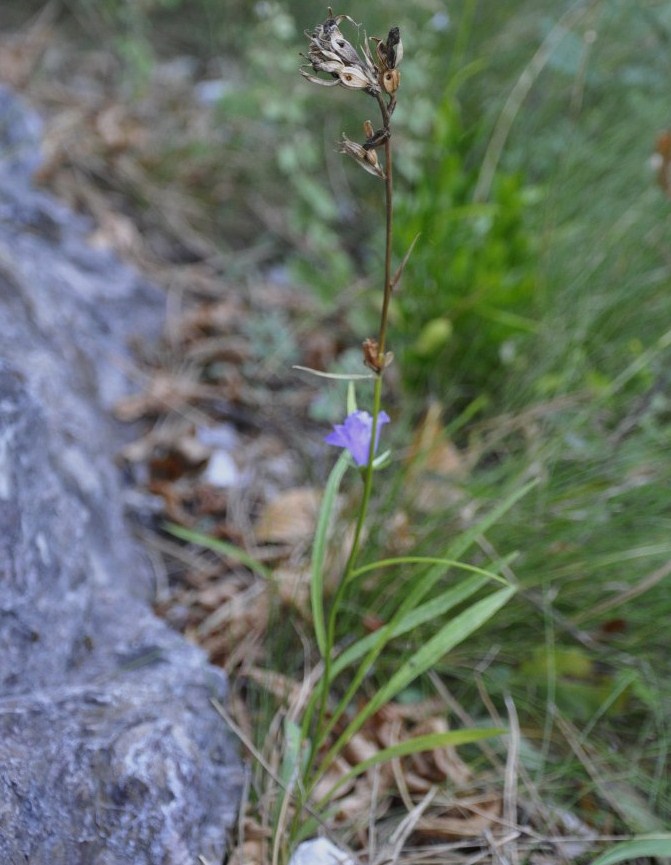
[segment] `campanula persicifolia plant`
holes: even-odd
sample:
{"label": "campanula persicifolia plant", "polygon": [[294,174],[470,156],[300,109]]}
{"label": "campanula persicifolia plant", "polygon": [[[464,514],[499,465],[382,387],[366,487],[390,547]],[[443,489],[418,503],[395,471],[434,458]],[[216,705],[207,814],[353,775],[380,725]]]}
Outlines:
{"label": "campanula persicifolia plant", "polygon": [[[392,135],[391,121],[396,105],[396,96],[400,83],[399,65],[404,54],[399,27],[391,27],[385,40],[376,37],[364,40],[359,51],[346,39],[340,28],[342,21],[357,26],[351,17],[343,14],[335,15],[329,7],[327,19],[306,35],[310,41],[306,60],[310,63],[299,70],[310,83],[329,87],[340,86],[348,90],[358,91],[376,102],[380,118],[378,128],[367,118],[363,124],[364,140],[360,143],[351,140],[344,134],[338,150],[351,157],[367,172],[385,183],[386,215],[385,258],[382,307],[378,335],[363,342],[363,363],[373,372],[373,414],[357,410],[352,397],[349,416],[326,439],[327,443],[345,448],[363,473],[364,487],[353,539],[344,573],[332,602],[325,632],[319,642],[326,668],[318,711],[317,728],[323,726],[329,693],[332,653],[335,642],[337,615],[358,560],[363,529],[371,496],[375,457],[381,426],[389,421],[389,416],[381,408],[383,373],[394,357],[386,349],[389,306],[394,285],[391,271],[393,215]],[[317,604],[315,623],[323,616],[323,600],[313,595],[313,615]],[[315,759],[314,745],[309,762]],[[377,151],[383,154],[382,162]]]}
{"label": "campanula persicifolia plant", "polygon": [[[477,535],[472,532],[456,538],[439,557],[405,556],[361,564],[364,526],[370,505],[375,471],[389,464],[389,452],[377,454],[381,430],[391,419],[381,407],[385,371],[393,360],[387,337],[390,300],[399,283],[408,254],[392,273],[393,185],[392,154],[392,119],[397,102],[403,46],[398,26],[391,27],[385,38],[365,37],[357,48],[341,32],[342,23],[357,27],[350,15],[334,15],[329,7],[327,19],[307,34],[308,47],[301,73],[310,83],[358,92],[376,107],[380,121],[364,120],[361,143],[343,136],[338,149],[385,185],[385,251],[379,332],[364,341],[362,363],[369,370],[349,381],[347,417],[324,440],[343,449],[326,483],[318,520],[311,560],[311,610],[320,663],[310,678],[315,687],[290,705],[284,719],[284,757],[278,778],[284,791],[275,811],[273,864],[287,861],[294,846],[324,823],[343,788],[374,765],[414,753],[475,740],[495,732],[491,730],[460,730],[419,736],[382,749],[340,775],[336,768],[346,746],[368,720],[494,614],[515,591],[494,571],[487,571],[458,561]],[[343,642],[339,627],[343,607],[363,576],[390,568],[416,569],[387,618],[376,631]],[[331,598],[325,590],[325,571],[335,502],[340,485],[349,467],[361,475],[362,485],[356,520],[343,569]],[[364,700],[356,699],[388,643],[442,617],[458,606],[460,613],[437,627],[436,633],[408,656],[402,656],[384,683]],[[372,381],[372,411],[357,408],[353,379]],[[492,579],[505,583],[503,587],[465,606]],[[477,528],[480,534],[522,493],[501,506]],[[458,572],[466,575],[454,584]]]}

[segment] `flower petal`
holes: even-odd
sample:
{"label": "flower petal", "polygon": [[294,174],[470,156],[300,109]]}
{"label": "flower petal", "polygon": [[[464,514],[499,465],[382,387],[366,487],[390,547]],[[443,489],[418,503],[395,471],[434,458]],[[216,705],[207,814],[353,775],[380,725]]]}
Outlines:
{"label": "flower petal", "polygon": [[[369,463],[373,418],[367,411],[357,410],[348,415],[343,424],[335,425],[333,431],[323,439],[326,443],[345,448],[349,451],[356,464],[361,467],[365,466]],[[386,412],[381,411],[378,416],[375,450],[377,449],[381,427],[390,420]]]}

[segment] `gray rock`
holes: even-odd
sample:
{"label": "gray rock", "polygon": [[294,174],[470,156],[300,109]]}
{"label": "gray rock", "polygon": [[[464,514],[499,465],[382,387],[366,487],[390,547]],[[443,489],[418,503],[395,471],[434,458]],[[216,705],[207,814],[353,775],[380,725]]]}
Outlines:
{"label": "gray rock", "polygon": [[30,185],[30,173],[39,162],[39,120],[8,91],[0,87],[0,861],[5,865],[190,865],[199,861],[221,862],[239,796],[241,769],[234,742],[209,700],[226,698],[226,679],[201,653],[151,613],[152,573],[123,519],[121,480],[113,456],[128,434],[108,413],[115,401],[130,391],[127,373],[132,361],[127,342],[131,334],[153,339],[162,325],[162,295],[109,253],[90,248],[85,241],[91,225]]}

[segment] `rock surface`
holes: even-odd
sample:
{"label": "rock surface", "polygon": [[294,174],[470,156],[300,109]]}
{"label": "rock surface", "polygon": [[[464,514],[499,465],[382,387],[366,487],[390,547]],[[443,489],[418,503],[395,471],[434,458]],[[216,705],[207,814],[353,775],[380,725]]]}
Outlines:
{"label": "rock surface", "polygon": [[132,362],[126,343],[132,334],[151,339],[161,327],[162,295],[109,253],[93,249],[85,242],[91,225],[30,185],[30,174],[39,163],[39,119],[8,91],[0,87],[0,861],[5,865],[187,865],[221,862],[242,779],[236,747],[209,699],[226,697],[224,673],[208,665],[202,653],[160,622],[151,612],[152,573],[123,520],[121,480],[113,459],[125,435],[108,410],[129,388],[126,373]]}

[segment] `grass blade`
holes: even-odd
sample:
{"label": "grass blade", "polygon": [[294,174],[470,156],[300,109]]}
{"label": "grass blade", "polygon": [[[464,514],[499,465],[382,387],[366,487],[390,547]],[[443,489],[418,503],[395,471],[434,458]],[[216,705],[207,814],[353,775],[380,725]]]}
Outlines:
{"label": "grass blade", "polygon": [[327,640],[324,607],[324,566],[328,537],[328,533],[337,494],[343,477],[350,463],[348,451],[343,451],[334,466],[326,484],[320,508],[314,541],[311,565],[311,606],[316,640],[322,657],[326,657],[327,647]]}
{"label": "grass blade", "polygon": [[593,861],[590,865],[610,865],[643,857],[671,857],[671,833],[647,837],[641,836],[617,845]]}
{"label": "grass blade", "polygon": [[[420,625],[436,619],[467,599],[492,578],[498,578],[494,572],[457,562],[453,565],[476,575],[423,604],[419,604],[422,599],[441,577],[445,576],[451,567],[445,567],[445,560],[439,559],[441,567],[433,567],[418,581],[415,587],[405,598],[390,620],[383,628],[362,638],[343,652],[332,665],[331,676],[332,681],[345,669],[361,657],[365,656],[337,707],[333,710],[330,721],[322,733],[321,741],[325,741],[346,709],[356,691],[387,644],[396,637],[409,632]],[[508,559],[498,563],[500,568]]]}
{"label": "grass blade", "polygon": [[411,683],[437,663],[444,655],[474,632],[502,607],[516,591],[513,587],[500,590],[477,602],[448,623],[412,656],[404,662],[398,670],[375,694],[372,698],[350,723],[320,763],[320,773],[326,771],[348,741],[364,724],[368,719]]}
{"label": "grass blade", "polygon": [[369,572],[401,564],[422,564],[441,565],[446,569],[455,568],[485,575],[486,577],[499,582],[507,586],[509,583],[505,578],[486,570],[451,559],[440,557],[416,556],[404,556],[387,559],[377,561],[361,567],[353,571],[350,575],[349,579],[354,579]]}
{"label": "grass blade", "polygon": [[380,631],[368,634],[347,648],[335,661],[332,667],[333,676],[337,675],[369,651],[374,648],[380,639],[384,638],[384,644],[397,637],[409,632],[419,625],[445,614],[451,609],[466,600],[486,583],[487,579],[481,576],[473,576],[428,602],[409,611],[398,621],[391,620],[388,632],[384,629]]}
{"label": "grass blade", "polygon": [[476,728],[474,729],[465,729],[422,735],[398,743],[387,748],[382,749],[372,756],[354,766],[338,780],[336,784],[316,807],[320,808],[324,801],[328,801],[339,787],[376,765],[409,755],[434,750],[440,748],[470,743],[506,733],[504,728]]}
{"label": "grass blade", "polygon": [[449,622],[409,658],[391,678],[376,694],[360,714],[364,716],[362,723],[382,706],[387,703],[419,676],[434,666],[445,654],[472,634],[504,605],[516,591],[510,587],[498,591],[474,604]]}
{"label": "grass blade", "polygon": [[273,581],[272,572],[243,549],[231,543],[202,534],[172,523],[167,523],[164,527],[169,533],[178,538],[205,548],[242,564],[266,580]]}

